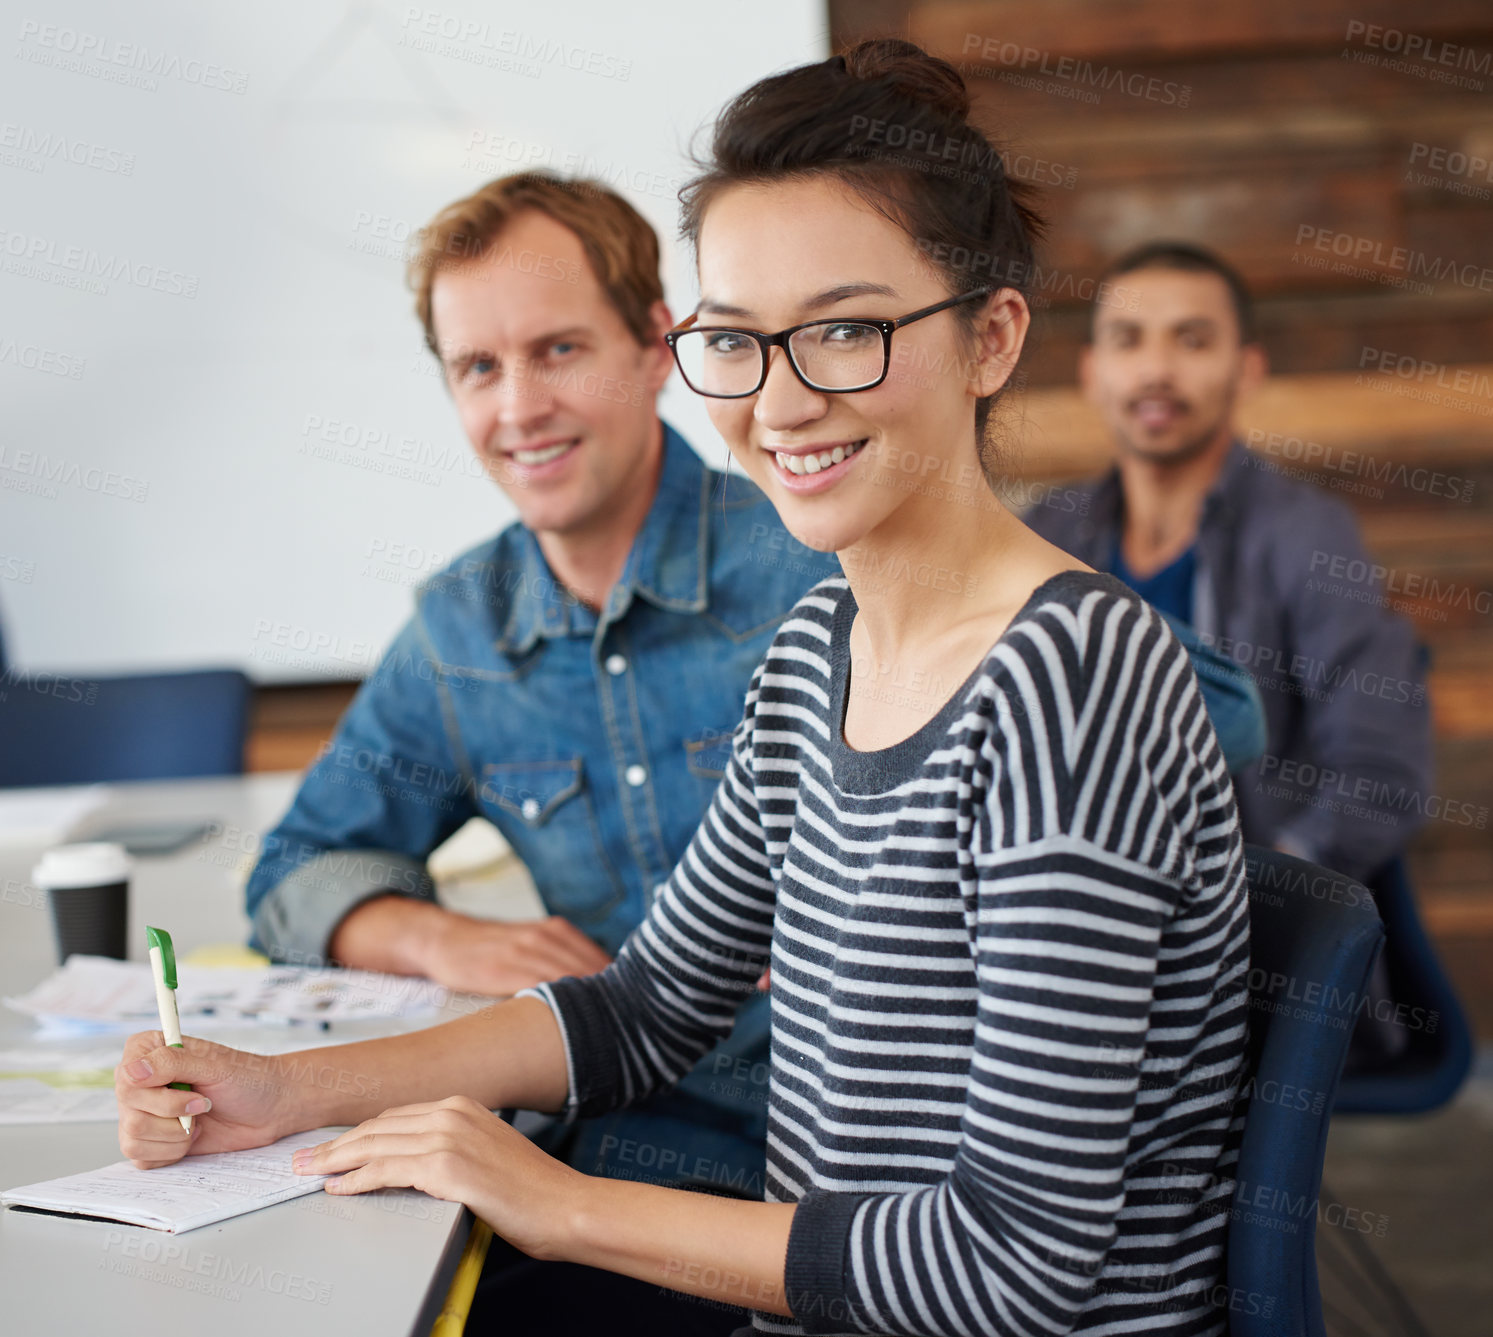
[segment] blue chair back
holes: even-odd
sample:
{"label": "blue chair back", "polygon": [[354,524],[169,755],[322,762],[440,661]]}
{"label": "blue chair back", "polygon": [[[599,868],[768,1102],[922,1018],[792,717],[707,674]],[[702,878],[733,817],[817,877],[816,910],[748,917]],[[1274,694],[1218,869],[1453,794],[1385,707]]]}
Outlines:
{"label": "blue chair back", "polygon": [[1462,1086],[1472,1065],[1474,1050],[1472,1032],[1463,1008],[1419,916],[1403,857],[1397,857],[1365,879],[1387,929],[1383,961],[1389,995],[1373,1000],[1381,1023],[1401,1029],[1404,1051],[1383,1062],[1355,1066],[1352,1052],[1337,1095],[1335,1113],[1387,1115],[1426,1113],[1448,1103]]}
{"label": "blue chair back", "polygon": [[0,685],[0,787],[27,786],[237,774],[242,774],[251,689],[247,676],[235,670],[208,671],[121,677],[85,678],[16,674]]}
{"label": "blue chair back", "polygon": [[1384,928],[1369,892],[1360,884],[1318,866],[1271,849],[1247,845],[1251,938],[1249,1054],[1244,1127],[1228,1241],[1227,1263],[1231,1337],[1274,1337],[1282,1333],[1325,1337],[1315,1258],[1317,1203],[1334,1096],[1369,973],[1384,937]]}

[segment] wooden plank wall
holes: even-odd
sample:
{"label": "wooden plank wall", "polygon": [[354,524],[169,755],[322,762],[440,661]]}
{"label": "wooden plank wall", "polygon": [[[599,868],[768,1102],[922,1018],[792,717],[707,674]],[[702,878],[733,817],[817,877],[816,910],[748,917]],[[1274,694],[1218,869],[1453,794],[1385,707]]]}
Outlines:
{"label": "wooden plank wall", "polygon": [[[1408,481],[1352,488],[1362,477],[1291,461],[1356,507],[1371,551],[1384,565],[1463,586],[1474,599],[1416,603],[1412,620],[1432,650],[1439,792],[1493,810],[1493,449],[1493,7],[1484,0],[1442,0],[1434,6],[1387,0],[1257,0],[1246,6],[1196,4],[1196,0],[830,0],[835,50],[868,36],[904,36],[953,62],[973,89],[978,117],[1022,172],[1042,178],[1051,234],[1040,261],[1054,288],[1041,309],[1026,367],[1029,391],[1007,410],[1031,477],[1066,478],[1095,473],[1107,459],[1106,433],[1072,387],[1089,308],[1071,294],[1122,249],[1161,236],[1201,242],[1227,254],[1251,284],[1274,378],[1242,412],[1244,428],[1371,455],[1377,462],[1406,461],[1460,480],[1454,499]],[[1481,829],[1433,821],[1415,842],[1411,857],[1429,922],[1440,932],[1493,936],[1493,819]]]}

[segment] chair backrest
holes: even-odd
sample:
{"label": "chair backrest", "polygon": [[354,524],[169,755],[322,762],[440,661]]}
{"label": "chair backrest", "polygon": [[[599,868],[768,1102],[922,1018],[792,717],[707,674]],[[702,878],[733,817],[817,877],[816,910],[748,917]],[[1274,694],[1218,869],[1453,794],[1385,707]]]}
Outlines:
{"label": "chair backrest", "polygon": [[242,773],[251,687],[245,674],[232,670],[94,678],[15,674],[0,686],[0,786],[26,786],[235,774]]}
{"label": "chair backrest", "polygon": [[1227,1244],[1232,1337],[1266,1337],[1280,1332],[1325,1337],[1315,1261],[1317,1206],[1329,1123],[1338,1081],[1369,974],[1385,933],[1370,893],[1353,880],[1275,850],[1249,845],[1246,849],[1251,935],[1249,1054],[1244,1129]]}
{"label": "chair backrest", "polygon": [[1419,915],[1403,857],[1396,857],[1365,879],[1385,925],[1384,973],[1388,987],[1387,996],[1374,998],[1377,1023],[1400,1029],[1404,1050],[1388,1061],[1354,1066],[1354,1051],[1337,1094],[1335,1113],[1388,1115],[1426,1113],[1450,1102],[1465,1081],[1473,1062],[1474,1046],[1470,1024]]}

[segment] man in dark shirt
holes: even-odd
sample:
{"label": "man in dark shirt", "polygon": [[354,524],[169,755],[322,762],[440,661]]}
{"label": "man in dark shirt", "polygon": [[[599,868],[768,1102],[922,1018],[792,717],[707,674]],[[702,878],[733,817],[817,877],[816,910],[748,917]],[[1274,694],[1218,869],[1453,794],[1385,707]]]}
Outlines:
{"label": "man in dark shirt", "polygon": [[1079,375],[1086,395],[1104,417],[1115,444],[1116,466],[1087,490],[1087,503],[1068,511],[1038,506],[1026,519],[1031,528],[1097,569],[1110,571],[1167,614],[1196,628],[1200,641],[1252,671],[1265,705],[1267,741],[1264,756],[1234,777],[1245,839],[1285,850],[1360,879],[1396,855],[1432,807],[1431,726],[1421,649],[1408,622],[1388,610],[1350,508],[1313,485],[1285,478],[1271,459],[1248,452],[1234,431],[1235,404],[1264,380],[1268,363],[1254,331],[1249,294],[1233,268],[1207,251],[1183,244],[1155,243],[1131,252],[1110,266],[1104,277],[1131,290],[1125,306],[1096,305]]}

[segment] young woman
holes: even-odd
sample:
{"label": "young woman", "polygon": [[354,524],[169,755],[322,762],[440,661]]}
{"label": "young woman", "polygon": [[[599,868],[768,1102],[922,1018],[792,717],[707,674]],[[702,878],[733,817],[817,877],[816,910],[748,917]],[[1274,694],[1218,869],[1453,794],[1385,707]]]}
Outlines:
{"label": "young woman", "polygon": [[[300,1159],[338,1194],[403,1184],[467,1204],[520,1251],[751,1309],[757,1331],[930,1333],[1222,1332],[1221,1281],[1244,1041],[1247,921],[1241,838],[1225,766],[1185,652],[1148,605],[1036,537],[992,499],[1000,462],[984,431],[995,398],[1014,370],[1027,329],[1033,217],[968,114],[966,89],[951,67],[902,42],[881,42],[762,81],[734,101],[717,124],[711,160],[685,193],[685,234],[698,250],[700,309],[669,337],[681,369],[740,463],[806,545],[839,553],[846,575],[817,585],[784,624],[752,683],[725,779],[688,853],[613,965],[596,977],[561,979],[476,1015],[419,1034],[293,1056],[364,1081],[247,1080],[244,1056],[200,1041],[164,1050],[155,1034],[133,1038],[119,1073],[122,1146],[140,1165],[265,1140],[308,1127],[366,1120]],[[584,1176],[547,1157],[488,1111],[509,1105],[596,1115],[665,1088],[709,1049],[770,961],[773,1022],[766,1201],[757,1203]],[[163,1086],[183,1079],[214,1103],[189,1144],[173,1117],[195,1097]],[[669,1149],[638,1148],[640,1168]]]}

